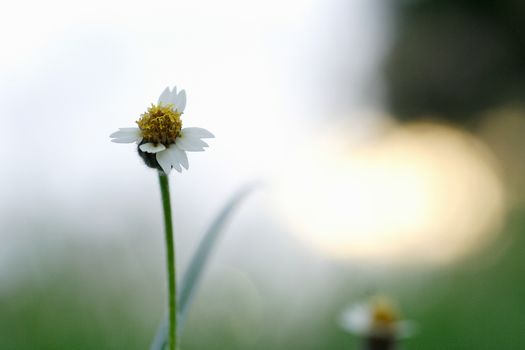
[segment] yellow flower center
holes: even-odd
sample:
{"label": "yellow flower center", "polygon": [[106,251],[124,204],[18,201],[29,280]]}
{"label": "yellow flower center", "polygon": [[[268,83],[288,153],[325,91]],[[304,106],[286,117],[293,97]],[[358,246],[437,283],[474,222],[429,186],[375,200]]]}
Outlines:
{"label": "yellow flower center", "polygon": [[156,144],[160,143],[166,146],[175,143],[176,138],[179,136],[182,128],[181,113],[172,109],[172,105],[167,105],[165,106],[161,104],[157,105],[153,105],[148,108],[147,112],[143,113],[137,123],[142,133],[144,142],[150,142]]}
{"label": "yellow flower center", "polygon": [[386,300],[382,299],[378,299],[373,303],[372,310],[372,318],[374,326],[385,327],[392,327],[398,321],[399,317],[398,313],[394,305],[390,302]]}

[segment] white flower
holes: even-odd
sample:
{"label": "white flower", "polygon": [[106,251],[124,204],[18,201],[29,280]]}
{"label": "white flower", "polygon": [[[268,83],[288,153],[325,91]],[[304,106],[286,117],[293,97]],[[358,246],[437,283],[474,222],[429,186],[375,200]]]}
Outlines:
{"label": "white flower", "polygon": [[186,152],[198,152],[209,146],[202,139],[215,137],[212,133],[203,128],[193,127],[182,128],[181,116],[186,106],[186,93],[182,89],[178,94],[175,86],[172,91],[168,86],[159,97],[157,105],[152,105],[141,117],[137,122],[138,127],[121,128],[110,135],[112,142],[121,143],[138,143],[139,153],[149,167],[161,168],[168,175],[173,168],[181,173],[182,168],[188,169],[189,165]]}
{"label": "white flower", "polygon": [[412,321],[402,320],[399,319],[398,312],[394,305],[388,299],[382,298],[375,298],[367,302],[361,302],[353,304],[344,311],[339,319],[339,323],[342,328],[351,333],[361,336],[383,336],[392,337],[395,339],[400,339],[409,337],[413,335],[415,331],[415,325]]}

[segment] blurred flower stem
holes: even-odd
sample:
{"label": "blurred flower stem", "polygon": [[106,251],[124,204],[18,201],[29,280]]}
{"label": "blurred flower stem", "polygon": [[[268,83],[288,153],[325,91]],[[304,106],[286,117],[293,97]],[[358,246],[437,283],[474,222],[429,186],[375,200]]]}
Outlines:
{"label": "blurred flower stem", "polygon": [[176,273],[175,248],[173,232],[172,217],[170,199],[169,183],[168,176],[163,172],[159,170],[159,181],[161,193],[164,216],[166,247],[167,273],[168,279],[168,290],[169,312],[169,350],[176,350],[177,344],[177,308],[176,285]]}
{"label": "blurred flower stem", "polygon": [[375,336],[371,335],[366,338],[363,345],[363,350],[396,350],[396,342],[394,338],[390,336],[386,335],[379,335]]}

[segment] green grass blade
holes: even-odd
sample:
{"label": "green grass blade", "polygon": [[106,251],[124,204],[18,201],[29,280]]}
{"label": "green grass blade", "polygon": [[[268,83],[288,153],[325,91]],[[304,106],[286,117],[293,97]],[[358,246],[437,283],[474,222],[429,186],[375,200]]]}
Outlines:
{"label": "green grass blade", "polygon": [[[178,295],[178,334],[182,333],[183,328],[189,308],[203,274],[204,269],[228,220],[242,201],[249,194],[259,185],[257,184],[251,184],[242,188],[235,193],[223,207],[208,229],[201,241],[184,275]],[[168,332],[168,319],[165,318],[158,329],[150,350],[163,350],[167,344]]]}
{"label": "green grass blade", "polygon": [[168,316],[166,316],[159,326],[156,333],[155,337],[150,347],[150,350],[164,350],[167,345],[168,335],[168,326],[169,320]]}

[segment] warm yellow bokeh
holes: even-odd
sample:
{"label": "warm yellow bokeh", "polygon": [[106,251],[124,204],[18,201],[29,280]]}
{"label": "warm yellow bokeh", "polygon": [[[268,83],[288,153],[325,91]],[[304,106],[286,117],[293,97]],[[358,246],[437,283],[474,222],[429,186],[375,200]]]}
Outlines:
{"label": "warm yellow bokeh", "polygon": [[278,191],[277,204],[285,219],[291,226],[291,231],[323,253],[335,257],[380,262],[450,262],[483,245],[500,224],[504,210],[504,192],[495,164],[486,148],[474,136],[450,127],[431,123],[421,123],[408,126],[390,126],[378,135],[357,145],[351,143],[344,127],[328,133],[312,144],[287,173]]}

